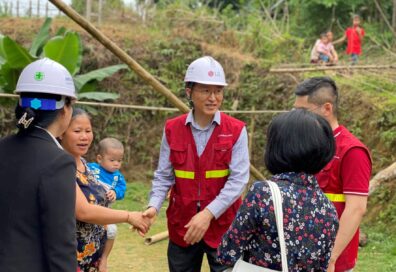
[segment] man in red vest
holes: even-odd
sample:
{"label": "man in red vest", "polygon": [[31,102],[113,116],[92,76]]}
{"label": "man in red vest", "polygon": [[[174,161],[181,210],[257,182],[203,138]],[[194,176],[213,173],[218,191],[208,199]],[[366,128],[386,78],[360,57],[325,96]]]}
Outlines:
{"label": "man in red vest", "polygon": [[168,258],[170,272],[183,271],[200,271],[204,254],[206,253],[211,271],[222,271],[227,268],[216,262],[216,250],[224,233],[232,222],[241,203],[241,195],[249,179],[249,164],[247,134],[244,123],[219,111],[223,100],[224,88],[227,84],[222,66],[212,57],[206,56],[196,60],[190,64],[185,75],[186,93],[193,110],[187,114],[168,120],[165,126],[160,152],[160,157],[158,167],[154,175],[148,208],[143,215],[153,219],[159,211],[170,188],[170,198],[167,213],[169,235]]}
{"label": "man in red vest", "polygon": [[322,170],[316,175],[319,185],[326,195],[335,205],[340,220],[339,227],[331,257],[328,272],[352,271],[356,263],[357,259],[359,240],[359,225],[366,210],[370,176],[372,163],[369,151],[366,146],[362,143],[343,126],[338,124],[337,116],[338,106],[338,91],[335,82],[331,79],[327,77],[315,77],[306,80],[299,84],[295,91],[296,97],[294,105],[295,108],[305,108],[322,116],[328,121],[332,128],[336,142],[336,153],[332,161]]}

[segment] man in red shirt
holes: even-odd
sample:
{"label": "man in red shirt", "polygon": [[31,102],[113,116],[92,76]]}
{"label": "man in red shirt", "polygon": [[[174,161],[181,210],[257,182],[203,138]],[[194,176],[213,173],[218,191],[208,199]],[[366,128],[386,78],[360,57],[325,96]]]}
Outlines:
{"label": "man in red shirt", "polygon": [[295,91],[296,96],[294,106],[296,108],[305,108],[322,116],[328,121],[332,128],[336,142],[336,152],[332,161],[316,175],[319,185],[326,195],[333,203],[336,208],[340,220],[339,227],[327,272],[337,272],[352,271],[356,263],[358,250],[359,238],[359,225],[366,210],[370,176],[371,174],[371,158],[367,147],[363,144],[343,126],[338,124],[337,116],[338,106],[338,91],[334,81],[327,77],[315,77],[306,80],[299,84]]}
{"label": "man in red shirt", "polygon": [[365,34],[364,29],[360,27],[360,18],[358,15],[354,15],[353,19],[353,23],[352,27],[348,27],[345,32],[342,38],[341,38],[333,43],[333,45],[343,42],[347,39],[347,46],[346,53],[351,56],[352,64],[356,64],[358,60],[358,57],[361,53],[361,45],[363,38]]}

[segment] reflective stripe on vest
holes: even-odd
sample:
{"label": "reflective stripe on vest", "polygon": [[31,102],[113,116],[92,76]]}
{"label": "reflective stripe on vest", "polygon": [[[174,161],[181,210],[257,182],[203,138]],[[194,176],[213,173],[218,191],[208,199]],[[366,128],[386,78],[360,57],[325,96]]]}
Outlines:
{"label": "reflective stripe on vest", "polygon": [[178,178],[190,179],[194,179],[195,175],[196,174],[192,171],[191,171],[175,170],[177,169],[173,170],[175,171],[175,176]]}
{"label": "reflective stripe on vest", "polygon": [[339,194],[325,193],[325,194],[330,201],[333,202],[345,202],[345,195],[343,194]]}
{"label": "reflective stripe on vest", "polygon": [[[228,176],[230,171],[228,170],[230,169],[226,169],[222,170],[216,170],[206,171],[205,174],[205,178],[209,179],[210,178],[220,178]],[[195,173],[192,171],[175,170],[175,176],[178,178],[190,179],[194,179],[195,177]]]}
{"label": "reflective stripe on vest", "polygon": [[228,170],[230,169],[226,169],[222,170],[216,170],[206,171],[205,174],[205,178],[209,179],[210,178],[220,178],[228,176],[230,171]]}

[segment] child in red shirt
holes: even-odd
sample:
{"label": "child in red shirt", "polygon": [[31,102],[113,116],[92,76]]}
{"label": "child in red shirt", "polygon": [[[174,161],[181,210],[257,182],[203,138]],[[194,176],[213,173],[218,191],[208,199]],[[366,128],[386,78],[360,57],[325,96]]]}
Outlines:
{"label": "child in red shirt", "polygon": [[361,45],[363,38],[365,34],[364,30],[360,25],[360,18],[358,15],[354,15],[353,18],[353,23],[352,27],[348,27],[345,32],[342,38],[341,38],[333,43],[334,44],[340,43],[346,40],[347,40],[347,48],[346,53],[351,56],[352,64],[356,64],[358,60],[358,57],[361,53]]}

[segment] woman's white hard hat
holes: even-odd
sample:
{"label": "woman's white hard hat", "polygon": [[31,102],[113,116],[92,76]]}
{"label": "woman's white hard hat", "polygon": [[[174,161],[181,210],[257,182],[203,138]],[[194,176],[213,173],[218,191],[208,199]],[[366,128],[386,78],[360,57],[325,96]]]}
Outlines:
{"label": "woman's white hard hat", "polygon": [[73,98],[76,98],[75,86],[71,75],[65,67],[58,63],[48,58],[43,58],[31,63],[25,67],[19,77],[16,88],[16,93],[22,93],[26,92],[33,93],[44,93],[65,96]]}
{"label": "woman's white hard hat", "polygon": [[227,85],[223,68],[220,63],[216,61],[213,57],[207,56],[199,58],[194,61],[189,65],[185,75],[184,81],[187,82],[201,83],[202,84],[223,86],[227,86]]}

